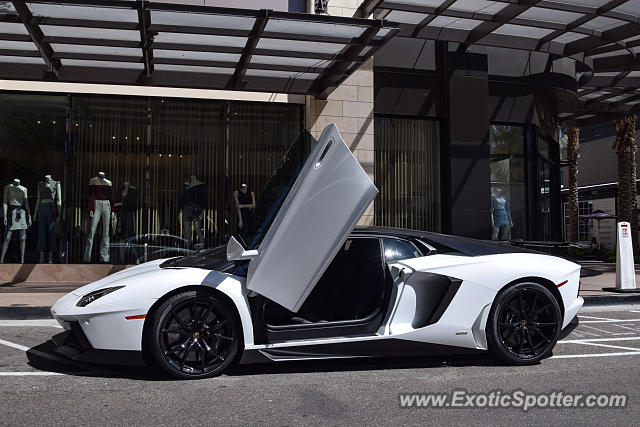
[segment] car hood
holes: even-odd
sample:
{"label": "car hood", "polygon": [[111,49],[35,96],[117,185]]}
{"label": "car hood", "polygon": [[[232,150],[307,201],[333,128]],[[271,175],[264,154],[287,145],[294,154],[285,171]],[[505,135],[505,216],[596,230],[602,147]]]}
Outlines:
{"label": "car hood", "polygon": [[77,296],[83,296],[93,291],[100,289],[118,285],[124,281],[132,281],[132,279],[137,278],[148,273],[160,270],[160,264],[161,264],[168,259],[159,259],[128,268],[109,275],[97,281],[90,283],[71,292],[73,294]]}

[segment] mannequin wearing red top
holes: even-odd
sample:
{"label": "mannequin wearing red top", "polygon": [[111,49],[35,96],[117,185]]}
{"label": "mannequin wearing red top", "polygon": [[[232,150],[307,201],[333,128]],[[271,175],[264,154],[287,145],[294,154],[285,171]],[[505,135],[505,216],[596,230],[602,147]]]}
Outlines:
{"label": "mannequin wearing red top", "polygon": [[89,191],[90,195],[89,202],[89,210],[91,218],[91,224],[84,254],[84,262],[90,262],[94,238],[99,221],[102,219],[102,237],[100,249],[100,255],[102,262],[107,263],[110,261],[109,245],[110,245],[110,227],[112,211],[111,209],[113,197],[112,186],[111,180],[106,179],[105,172],[99,172],[97,176],[90,179],[89,184]]}

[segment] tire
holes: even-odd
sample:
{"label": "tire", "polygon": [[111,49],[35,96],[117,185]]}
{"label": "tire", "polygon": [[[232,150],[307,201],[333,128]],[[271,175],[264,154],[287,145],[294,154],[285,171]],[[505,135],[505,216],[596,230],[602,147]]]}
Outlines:
{"label": "tire", "polygon": [[234,307],[209,292],[201,291],[186,291],[170,297],[155,310],[151,317],[152,322],[144,341],[144,350],[155,366],[174,378],[185,379],[198,379],[214,377],[224,372],[237,358],[242,349],[242,333],[239,319]]}
{"label": "tire", "polygon": [[553,294],[543,285],[534,282],[518,283],[503,290],[497,295],[492,306],[487,323],[487,340],[489,351],[495,356],[504,362],[514,365],[528,365],[537,363],[544,358],[549,356],[558,339],[561,328],[562,315],[557,301]]}

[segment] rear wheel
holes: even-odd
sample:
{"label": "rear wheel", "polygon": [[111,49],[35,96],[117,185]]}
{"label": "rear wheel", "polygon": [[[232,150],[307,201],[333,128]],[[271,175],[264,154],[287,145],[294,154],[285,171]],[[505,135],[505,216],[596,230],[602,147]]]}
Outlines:
{"label": "rear wheel", "polygon": [[533,364],[550,355],[553,348],[556,344],[561,327],[561,313],[557,300],[549,290],[540,284],[532,283],[519,283],[508,288],[498,294],[491,309],[487,325],[487,337],[489,349],[495,356],[508,363],[518,365]]}
{"label": "rear wheel", "polygon": [[149,353],[156,365],[172,376],[183,379],[201,379],[219,375],[234,361],[240,350],[241,330],[236,313],[224,302],[207,292],[188,291],[173,296],[166,301],[154,312],[147,342]]}

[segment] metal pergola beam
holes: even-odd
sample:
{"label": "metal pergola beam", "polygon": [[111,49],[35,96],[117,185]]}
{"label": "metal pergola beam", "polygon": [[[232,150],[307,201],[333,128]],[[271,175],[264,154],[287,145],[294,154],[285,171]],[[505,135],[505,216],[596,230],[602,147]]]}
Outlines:
{"label": "metal pergola beam", "polygon": [[152,83],[152,74],[154,70],[153,51],[153,47],[152,47],[154,36],[153,32],[151,30],[151,16],[150,12],[146,7],[147,3],[145,0],[137,1],[138,5],[138,9],[137,11],[143,62],[144,64],[144,70],[138,80],[142,84],[148,85]]}
{"label": "metal pergola beam", "polygon": [[233,75],[227,84],[227,89],[241,89],[245,84],[244,80],[246,73],[247,67],[249,64],[259,41],[264,31],[269,19],[270,10],[262,10],[263,15],[256,19],[236,67]]}
{"label": "metal pergola beam", "polygon": [[479,25],[471,31],[465,43],[466,44],[473,44],[490,34],[502,26],[508,23],[519,15],[537,4],[540,0],[523,0],[517,3],[511,3],[494,15],[491,21],[486,21]]}
{"label": "metal pergola beam", "polygon": [[[88,61],[124,62],[125,63],[144,63],[144,57],[138,56],[115,55],[61,52],[53,54],[55,59],[68,59]],[[199,60],[182,58],[164,58],[155,56],[153,59],[154,65],[163,64],[206,67],[221,68],[225,68],[237,70],[238,62],[228,61]],[[281,71],[296,73],[311,73],[322,74],[326,72],[327,68],[322,67],[286,65],[272,64],[248,63],[243,68],[243,70],[253,69],[258,70]],[[19,56],[37,57],[38,53],[35,51],[21,51]],[[0,50],[1,55],[4,50]]]}
{"label": "metal pergola beam", "polygon": [[592,13],[586,13],[581,17],[567,24],[564,29],[555,31],[540,39],[539,46],[541,47],[546,43],[560,36],[573,31],[595,17],[598,13],[603,14],[628,1],[629,0],[611,0]]}
{"label": "metal pergola beam", "polygon": [[566,44],[564,51],[565,56],[570,56],[584,52],[588,50],[613,43],[617,43],[622,41],[625,39],[636,36],[640,33],[640,26],[637,24],[628,23],[605,31],[603,31],[599,37],[590,36]]}
{"label": "metal pergola beam", "polygon": [[48,68],[48,71],[54,75],[56,79],[60,79],[59,72],[61,65],[60,61],[53,57],[53,50],[49,44],[44,41],[44,35],[39,26],[33,23],[34,17],[24,1],[13,0],[12,3],[17,15],[27,31],[31,39],[35,45]]}

